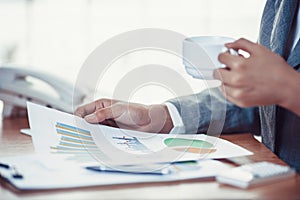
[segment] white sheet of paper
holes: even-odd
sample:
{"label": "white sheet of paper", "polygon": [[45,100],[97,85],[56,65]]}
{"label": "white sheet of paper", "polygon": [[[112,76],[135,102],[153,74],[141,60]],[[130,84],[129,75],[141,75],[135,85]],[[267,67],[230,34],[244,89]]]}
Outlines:
{"label": "white sheet of paper", "polygon": [[52,155],[47,157],[40,155],[28,155],[26,156],[6,157],[0,158],[1,163],[9,164],[11,166],[15,166],[18,172],[23,175],[23,179],[13,179],[11,170],[0,168],[1,175],[13,184],[16,188],[23,190],[30,190],[53,189],[63,188],[82,187],[107,185],[155,182],[163,182],[181,180],[203,178],[213,177],[220,172],[230,168],[219,161],[211,160],[204,160],[194,164],[197,165],[196,169],[189,170],[185,170],[184,166],[175,173],[173,173],[166,175],[137,174],[108,172],[95,172],[73,164],[65,160]]}
{"label": "white sheet of paper", "polygon": [[63,155],[71,159],[77,160],[80,164],[85,165],[92,162],[96,162],[107,165],[141,164],[167,162],[173,162],[214,158],[226,158],[251,155],[251,152],[230,142],[214,137],[201,134],[187,135],[175,135],[148,133],[114,128],[106,126],[90,124],[81,118],[52,109],[37,105],[32,103],[28,103],[28,112],[31,131],[36,152],[41,153]]}

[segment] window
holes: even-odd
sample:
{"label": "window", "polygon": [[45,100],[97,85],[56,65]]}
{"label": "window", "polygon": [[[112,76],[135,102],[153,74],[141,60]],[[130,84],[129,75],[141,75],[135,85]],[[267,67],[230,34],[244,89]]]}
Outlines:
{"label": "window", "polygon": [[[96,0],[1,0],[0,5],[0,23],[1,27],[0,40],[0,60],[2,64],[9,63],[25,67],[32,66],[62,77],[69,80],[74,81],[82,64],[91,51],[104,41],[120,33],[140,28],[159,28],[172,30],[188,36],[205,35],[221,35],[235,38],[244,37],[253,41],[257,39],[262,12],[265,1],[259,0],[228,0],[224,1],[216,0]],[[170,96],[160,94],[160,101]],[[109,97],[109,88],[106,93]]]}

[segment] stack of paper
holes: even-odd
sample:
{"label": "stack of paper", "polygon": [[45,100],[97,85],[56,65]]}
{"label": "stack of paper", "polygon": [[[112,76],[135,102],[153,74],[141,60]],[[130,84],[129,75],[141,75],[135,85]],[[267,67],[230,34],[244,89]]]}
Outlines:
{"label": "stack of paper", "polygon": [[[225,158],[249,155],[252,153],[247,150],[222,139],[201,134],[197,135],[173,135],[148,133],[118,129],[106,126],[89,124],[81,118],[55,110],[29,103],[28,108],[30,126],[33,141],[37,155],[18,157],[0,158],[0,162],[15,168],[23,175],[23,179],[17,179],[12,176],[12,172],[8,169],[0,168],[1,175],[7,179],[20,189],[41,189],[75,187],[115,184],[168,181],[180,180],[205,177],[214,177],[218,172],[227,168],[227,166],[217,161],[210,160],[214,158]],[[96,172],[85,168],[99,166],[99,169],[112,169],[118,171],[135,172],[129,170],[136,169],[141,170],[146,173],[126,173]],[[160,169],[170,169],[166,175],[158,175],[152,172],[163,171]],[[185,162],[193,160],[198,162]]]}

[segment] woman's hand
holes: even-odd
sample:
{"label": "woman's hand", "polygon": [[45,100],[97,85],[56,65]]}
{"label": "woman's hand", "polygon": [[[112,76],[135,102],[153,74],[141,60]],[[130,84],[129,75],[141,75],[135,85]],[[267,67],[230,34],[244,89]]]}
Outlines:
{"label": "woman's hand", "polygon": [[241,107],[246,107],[264,105],[270,105],[275,104],[280,105],[289,109],[300,115],[300,74],[292,68],[283,58],[261,45],[249,41],[245,39],[240,39],[234,42],[226,44],[226,48],[231,48],[237,50],[242,50],[247,52],[251,55],[247,58],[240,56],[236,56],[232,55],[227,52],[219,55],[219,61],[225,64],[227,68],[218,69],[214,71],[214,77],[222,81],[223,85],[221,89],[226,98],[235,104]]}
{"label": "woman's hand", "polygon": [[93,102],[80,107],[76,110],[74,114],[85,119],[88,123],[100,123],[106,125],[127,129],[149,132],[158,133],[169,133],[172,128],[173,128],[173,124],[170,115],[166,106],[161,104],[148,106],[140,104],[123,102],[121,101],[109,99],[100,99]]}

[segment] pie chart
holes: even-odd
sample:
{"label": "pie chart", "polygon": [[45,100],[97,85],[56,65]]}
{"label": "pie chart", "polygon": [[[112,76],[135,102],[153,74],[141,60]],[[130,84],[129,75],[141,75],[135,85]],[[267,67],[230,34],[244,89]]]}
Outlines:
{"label": "pie chart", "polygon": [[192,153],[202,154],[207,153],[212,153],[216,151],[216,149],[212,148],[215,146],[211,143],[203,140],[194,139],[176,138],[168,138],[164,140],[164,144],[168,147],[169,147],[177,151]]}

